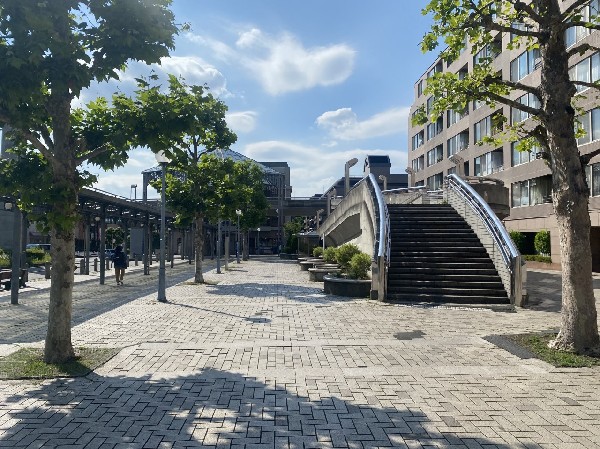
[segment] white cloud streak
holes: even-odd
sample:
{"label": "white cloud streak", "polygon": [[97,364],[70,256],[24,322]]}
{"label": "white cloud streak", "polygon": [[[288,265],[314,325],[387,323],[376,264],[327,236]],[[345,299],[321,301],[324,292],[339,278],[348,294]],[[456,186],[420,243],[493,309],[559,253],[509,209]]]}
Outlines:
{"label": "white cloud streak", "polygon": [[405,133],[407,129],[407,123],[409,112],[409,108],[403,107],[401,108],[393,108],[374,115],[363,121],[359,121],[357,115],[353,112],[351,108],[343,108],[333,111],[329,111],[324,113],[315,120],[318,127],[327,131],[332,138],[343,140],[359,140],[401,133]]}

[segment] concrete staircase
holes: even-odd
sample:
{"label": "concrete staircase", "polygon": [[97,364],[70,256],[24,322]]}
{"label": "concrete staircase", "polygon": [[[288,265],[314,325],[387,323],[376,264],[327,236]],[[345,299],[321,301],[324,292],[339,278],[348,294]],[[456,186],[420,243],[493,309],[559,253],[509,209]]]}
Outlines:
{"label": "concrete staircase", "polygon": [[387,296],[388,300],[441,302],[470,304],[477,303],[508,304],[509,300],[499,276],[486,250],[465,220],[449,205],[410,204],[412,205],[388,205],[391,227],[391,262],[388,273],[388,292]]}

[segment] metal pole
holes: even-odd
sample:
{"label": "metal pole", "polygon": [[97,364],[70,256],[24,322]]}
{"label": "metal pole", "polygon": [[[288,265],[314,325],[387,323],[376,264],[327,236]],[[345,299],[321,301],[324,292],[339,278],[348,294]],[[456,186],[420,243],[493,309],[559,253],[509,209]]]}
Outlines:
{"label": "metal pole", "polygon": [[91,234],[90,225],[90,218],[86,216],[84,228],[85,227],[84,251],[85,265],[84,274],[89,275],[90,273],[90,232]]}
{"label": "metal pole", "polygon": [[13,205],[13,231],[12,254],[11,292],[11,305],[18,305],[19,285],[19,280],[21,268],[21,248],[22,234],[22,215],[16,204]]}
{"label": "metal pole", "polygon": [[237,235],[236,250],[236,254],[237,264],[240,264],[240,214],[237,214]]}
{"label": "metal pole", "polygon": [[106,210],[105,206],[102,206],[101,215],[100,220],[98,224],[99,226],[100,246],[99,250],[100,268],[100,276],[99,281],[100,285],[104,285],[105,281],[106,259],[105,260],[106,242],[106,220],[105,213],[106,215]]}
{"label": "metal pole", "polygon": [[166,270],[165,265],[165,217],[166,213],[165,200],[165,179],[166,163],[162,163],[161,178],[161,216],[160,239],[160,256],[159,269],[158,292],[158,296],[157,300],[160,302],[166,302],[165,274]]}
{"label": "metal pole", "polygon": [[218,220],[217,239],[217,269],[216,273],[221,275],[221,266],[220,262],[221,254],[221,223],[220,216]]}

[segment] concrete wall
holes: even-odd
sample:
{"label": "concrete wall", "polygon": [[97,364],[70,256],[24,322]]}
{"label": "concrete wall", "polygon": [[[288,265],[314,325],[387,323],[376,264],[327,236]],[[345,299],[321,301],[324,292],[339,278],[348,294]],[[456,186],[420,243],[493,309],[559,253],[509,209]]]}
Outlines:
{"label": "concrete wall", "polygon": [[361,251],[373,256],[376,230],[375,228],[376,218],[370,191],[366,182],[362,182],[359,186],[355,187],[340,203],[335,209],[326,219],[318,230],[320,236],[324,236],[326,246],[339,246],[345,243],[352,243],[357,245]]}

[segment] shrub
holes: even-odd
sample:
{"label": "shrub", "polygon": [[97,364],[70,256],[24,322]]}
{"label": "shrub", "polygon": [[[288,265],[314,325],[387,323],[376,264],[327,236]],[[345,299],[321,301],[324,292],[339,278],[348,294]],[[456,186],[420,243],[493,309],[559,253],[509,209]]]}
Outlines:
{"label": "shrub", "polygon": [[551,257],[547,256],[539,255],[523,255],[524,260],[530,261],[534,261],[546,263],[551,263],[552,261]]}
{"label": "shrub", "polygon": [[353,256],[361,252],[357,246],[353,244],[347,244],[342,245],[336,249],[336,260],[338,264],[339,264],[343,271],[347,271],[349,267],[350,262]]}
{"label": "shrub", "polygon": [[9,268],[11,264],[10,257],[9,253],[6,252],[0,248],[0,268]]}
{"label": "shrub", "polygon": [[313,249],[313,256],[315,257],[319,257],[323,256],[323,252],[324,252],[323,248],[320,246],[318,246]]}
{"label": "shrub", "polygon": [[519,231],[510,231],[509,234],[511,238],[515,244],[520,253],[523,253],[525,248],[525,238],[526,240],[525,234]]}
{"label": "shrub", "polygon": [[551,249],[550,240],[550,232],[546,230],[542,230],[535,234],[534,241],[534,246],[537,253],[544,255],[550,255],[550,247]]}
{"label": "shrub", "polygon": [[361,252],[353,255],[349,263],[349,267],[348,272],[349,277],[353,279],[368,279],[368,273],[371,268],[371,257],[367,254]]}
{"label": "shrub", "polygon": [[325,249],[323,253],[323,259],[325,262],[332,263],[336,263],[337,259],[336,258],[336,248],[334,247],[329,247]]}
{"label": "shrub", "polygon": [[26,255],[27,263],[31,266],[38,265],[42,265],[47,262],[51,261],[50,255],[40,248],[30,248],[26,250]]}

